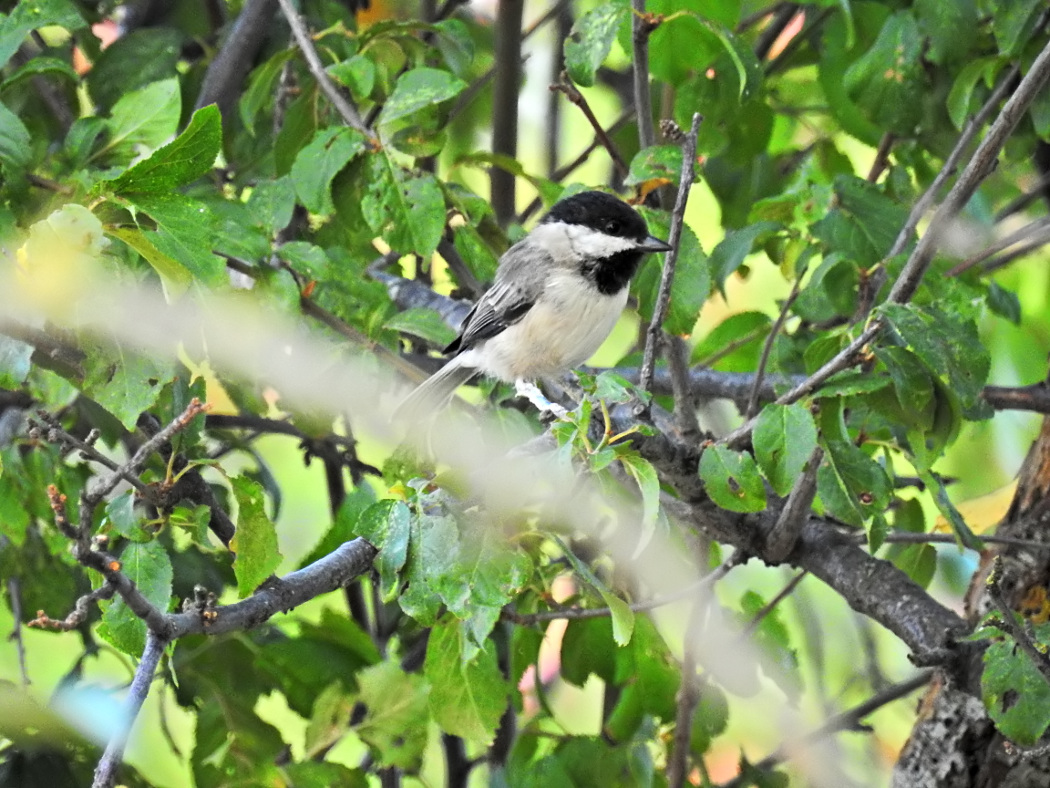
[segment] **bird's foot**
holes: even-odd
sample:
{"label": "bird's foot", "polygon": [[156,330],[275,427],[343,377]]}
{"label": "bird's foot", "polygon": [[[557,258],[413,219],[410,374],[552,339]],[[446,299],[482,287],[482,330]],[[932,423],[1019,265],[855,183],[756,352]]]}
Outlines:
{"label": "bird's foot", "polygon": [[543,413],[550,413],[554,417],[559,419],[564,418],[568,415],[568,411],[562,406],[548,400],[534,383],[523,380],[517,380],[515,383],[515,390],[517,395],[525,398]]}

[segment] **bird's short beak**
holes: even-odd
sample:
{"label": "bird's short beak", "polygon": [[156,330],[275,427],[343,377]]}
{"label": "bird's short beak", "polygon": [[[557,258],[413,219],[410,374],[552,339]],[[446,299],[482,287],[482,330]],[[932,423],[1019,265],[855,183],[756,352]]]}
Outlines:
{"label": "bird's short beak", "polygon": [[647,253],[664,252],[670,251],[672,248],[668,243],[653,236],[649,236],[642,241],[638,245],[639,250]]}

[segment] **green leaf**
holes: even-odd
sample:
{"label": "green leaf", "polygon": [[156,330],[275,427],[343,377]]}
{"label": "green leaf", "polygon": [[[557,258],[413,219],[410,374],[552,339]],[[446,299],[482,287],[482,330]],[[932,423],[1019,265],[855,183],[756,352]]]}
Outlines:
{"label": "green leaf", "polygon": [[904,546],[904,548],[890,559],[893,564],[915,582],[924,589],[928,588],[936,572],[937,562],[937,554],[935,548],[928,544],[914,544]]}
{"label": "green leaf", "polygon": [[902,416],[912,424],[925,430],[932,426],[935,405],[934,400],[935,386],[929,370],[919,357],[906,348],[892,347],[876,348],[876,356],[886,367],[893,382],[895,394],[901,406]]}
{"label": "green leaf", "polygon": [[331,196],[331,182],[340,171],[366,147],[364,135],[354,129],[340,126],[323,128],[317,131],[310,143],[300,150],[292,166],[290,174],[297,194],[304,207],[312,213],[328,217],[335,210]]}
{"label": "green leaf", "polygon": [[238,505],[236,532],[229,546],[235,554],[233,568],[237,581],[240,598],[247,597],[276,570],[282,558],[278,548],[276,531],[273,523],[265,513],[263,488],[258,483],[244,476],[238,476],[230,480],[233,493]]}
{"label": "green leaf", "polygon": [[130,431],[134,431],[139,416],[154,405],[160,396],[164,385],[175,377],[173,364],[166,359],[129,352],[119,346],[112,346],[92,356],[82,391],[117,419]]}
{"label": "green leaf", "polygon": [[643,510],[639,531],[639,546],[635,552],[639,552],[649,542],[656,530],[659,512],[660,484],[658,475],[652,464],[633,451],[621,454],[618,458],[623,466],[634,480],[638,486],[641,493]]}
{"label": "green leaf", "polygon": [[355,487],[348,492],[341,505],[330,528],[324,535],[319,542],[301,562],[297,568],[302,568],[329,554],[341,545],[357,536],[356,529],[361,516],[375,501],[375,494],[369,485],[363,484]]}
{"label": "green leaf", "polygon": [[920,30],[930,43],[925,56],[935,64],[955,63],[966,59],[973,47],[979,33],[978,15],[975,0],[954,0],[950,3],[939,0],[916,0],[914,6]]}
{"label": "green leaf", "polygon": [[110,43],[94,60],[91,68],[84,77],[93,105],[102,113],[108,111],[126,94],[160,81],[178,77],[183,46],[188,42],[183,31],[161,24],[129,30]]}
{"label": "green leaf", "polygon": [[682,171],[682,148],[677,145],[657,145],[645,149],[636,154],[631,162],[628,175],[623,184],[629,186],[635,186],[653,181],[665,181],[670,184],[677,186]]}
{"label": "green leaf", "polygon": [[568,622],[561,644],[561,678],[578,687],[583,687],[590,675],[594,675],[608,684],[614,684],[616,676],[617,645],[622,645],[613,640],[612,620],[608,617],[585,619],[573,619]]}
{"label": "green leaf", "polygon": [[348,59],[332,65],[326,69],[331,76],[340,83],[348,88],[355,100],[360,101],[370,96],[375,85],[377,76],[375,63],[369,58],[363,55],[356,55]]}
{"label": "green leaf", "polygon": [[998,45],[1000,53],[1005,56],[1013,56],[1019,53],[1024,44],[1033,32],[1038,15],[1044,4],[1039,0],[1017,0],[1007,3],[979,0],[982,11],[992,18],[992,31]]}
{"label": "green leaf", "polygon": [[0,103],[0,162],[5,168],[22,169],[28,165],[31,159],[32,149],[30,135],[22,121],[2,103]]}
{"label": "green leaf", "polygon": [[[695,325],[701,308],[708,298],[711,288],[710,263],[692,229],[684,225],[678,247],[678,254],[668,311],[663,328],[671,334],[684,335],[690,334]],[[650,255],[632,286],[639,299],[640,312],[647,321],[651,319],[658,294],[665,256],[661,255]],[[646,211],[645,215],[652,233],[665,237],[667,232],[664,215]]]}
{"label": "green leaf", "polygon": [[408,334],[422,339],[435,347],[442,348],[448,345],[456,336],[456,332],[450,328],[438,312],[434,309],[420,307],[409,309],[394,315],[385,322],[384,327],[388,329]]}
{"label": "green leaf", "polygon": [[811,232],[826,244],[832,252],[838,252],[848,259],[864,266],[871,266],[880,261],[890,249],[907,216],[904,208],[883,194],[878,187],[854,176],[837,176],[834,182],[834,203],[836,207],[823,219],[812,225]]}
{"label": "green leaf", "polygon": [[[983,702],[1000,733],[1021,746],[1032,746],[1038,743],[1050,724],[1050,686],[1030,657],[1010,639],[993,642],[984,653],[981,685]],[[1045,643],[1050,637],[1050,626],[1042,624],[1035,629],[1040,641]]]}
{"label": "green leaf", "polygon": [[790,492],[797,477],[801,475],[817,444],[817,431],[812,415],[805,406],[797,403],[789,405],[767,405],[760,413],[753,432],[753,444],[758,465],[778,495],[785,496]]}
{"label": "green leaf", "polygon": [[151,536],[142,529],[141,518],[134,512],[135,490],[130,490],[113,498],[105,506],[106,520],[118,533],[134,541],[140,542],[149,541]]}
{"label": "green leaf", "polygon": [[482,746],[487,746],[493,740],[508,699],[509,686],[499,670],[493,644],[489,642],[486,648],[477,652],[473,662],[463,659],[461,625],[455,622],[445,622],[434,627],[429,638],[423,673],[431,685],[429,700],[431,715],[443,731]]}
{"label": "green leaf", "polygon": [[982,418],[992,415],[980,396],[990,369],[989,353],[979,337],[974,319],[941,309],[937,305],[895,304],[884,304],[879,311],[902,342],[910,348],[928,368],[946,382],[951,392],[958,396],[966,415],[971,418]]}
{"label": "green leaf", "polygon": [[701,339],[692,349],[690,364],[700,364],[724,371],[740,372],[753,371],[757,366],[764,341],[773,321],[765,312],[749,311],[730,315]]}
{"label": "green leaf", "polygon": [[455,523],[450,517],[414,515],[411,519],[408,551],[403,573],[407,586],[397,599],[403,611],[414,618],[423,626],[430,626],[435,622],[444,600],[436,587],[457,575],[460,551],[459,534]]}
{"label": "green leaf", "polygon": [[[120,556],[121,570],[153,605],[163,612],[167,611],[172,591],[173,570],[166,549],[157,541],[143,542],[130,542]],[[119,596],[106,606],[97,633],[116,648],[135,657],[140,657],[145,646],[146,626],[127,606]]]}
{"label": "green leaf", "polygon": [[564,52],[566,68],[571,79],[580,86],[589,87],[594,85],[596,73],[609,54],[618,30],[630,13],[628,3],[623,0],[613,0],[613,2],[602,3],[581,16],[575,21],[569,36],[565,41]]}
{"label": "green leaf", "polygon": [[34,0],[30,2],[17,2],[7,16],[0,15],[0,67],[5,66],[11,57],[18,49],[31,31],[45,26],[56,25],[71,31],[80,29],[85,23],[75,4],[69,0]]}
{"label": "green leaf", "polygon": [[386,499],[375,503],[365,509],[354,526],[354,533],[371,543],[379,552],[375,560],[375,565],[379,572],[381,594],[385,602],[391,602],[397,595],[400,585],[399,573],[407,561],[410,531],[410,512],[405,502]]}
{"label": "green leaf", "polygon": [[939,475],[927,469],[919,469],[919,477],[931,492],[935,503],[940,512],[950,524],[957,538],[962,545],[979,552],[983,549],[983,545],[966,523],[961,513],[951,500]]}
{"label": "green leaf", "polygon": [[215,286],[225,282],[225,266],[222,260],[212,252],[215,223],[214,217],[205,204],[176,193],[163,194],[143,193],[122,196],[118,201],[127,204],[149,216],[157,225],[156,231],[145,231],[145,237],[159,253],[176,261],[204,284]]}
{"label": "green leaf", "polygon": [[303,761],[284,765],[282,769],[296,788],[329,788],[337,785],[341,788],[368,788],[369,784],[367,774],[360,769],[352,769],[342,764],[330,761]]}
{"label": "green leaf", "polygon": [[766,504],[765,488],[753,457],[749,453],[736,451],[720,445],[712,445],[704,451],[699,464],[699,474],[709,496],[719,507],[736,512],[757,512],[765,508]]}
{"label": "green leaf", "polygon": [[162,145],[175,135],[181,111],[181,100],[178,79],[172,78],[157,82],[123,96],[114,106],[107,124],[110,137],[100,152],[109,154],[119,162],[126,163],[139,156],[151,152]]}
{"label": "green leaf", "polygon": [[383,236],[391,248],[401,253],[414,252],[426,258],[433,254],[441,237],[445,223],[445,203],[436,179],[431,175],[413,175],[394,162],[386,151],[378,151],[368,157],[369,175],[368,187],[361,204],[363,214],[371,229]]}
{"label": "green leaf", "polygon": [[[386,661],[358,671],[359,699],[366,707],[365,718],[354,726],[354,730],[371,748],[379,764],[414,771],[419,769],[427,742],[428,730],[427,723],[429,686],[422,676],[406,673],[394,662]],[[428,659],[432,645],[428,643]]]}
{"label": "green leaf", "polygon": [[763,221],[726,234],[725,238],[715,247],[710,256],[710,268],[716,289],[725,297],[724,285],[729,276],[736,271],[751,252],[755,241],[761,236],[775,231],[780,227],[779,223]]}
{"label": "green leaf", "polygon": [[68,62],[56,58],[44,56],[35,56],[8,76],[0,86],[0,91],[5,91],[25,80],[37,76],[51,76],[64,77],[75,85],[79,78],[76,72]]}
{"label": "green leaf", "polygon": [[947,109],[950,119],[957,129],[961,131],[972,111],[976,111],[974,105],[974,94],[978,83],[983,80],[986,84],[993,78],[1002,65],[1001,59],[992,57],[974,59],[967,63],[961,68],[952,85],[947,98]]}
{"label": "green leaf", "polygon": [[148,233],[136,228],[107,227],[106,234],[125,243],[141,255],[162,279],[169,294],[178,295],[185,291],[193,281],[193,273],[178,261],[160,251],[152,242],[151,237],[156,235],[152,232]]}
{"label": "green leaf", "polygon": [[195,111],[189,124],[176,139],[153,152],[148,158],[140,161],[115,178],[101,183],[100,187],[117,194],[170,192],[174,188],[187,184],[210,172],[220,151],[222,139],[221,118],[218,109],[214,104]]}
{"label": "green leaf", "polygon": [[826,445],[825,457],[818,469],[817,477],[818,493],[828,513],[851,525],[860,527],[866,525],[875,515],[884,512],[893,486],[883,468],[860,449],[852,444],[837,440],[829,440]]}
{"label": "green leaf", "polygon": [[378,124],[384,126],[455,97],[468,86],[465,82],[447,71],[424,67],[410,70],[399,77],[392,93],[387,100],[379,117]]}
{"label": "green leaf", "polygon": [[914,17],[910,12],[902,11],[888,17],[872,47],[846,70],[843,80],[848,93],[866,113],[871,121],[888,131],[903,134],[912,134],[922,114],[922,104],[927,88],[921,61],[923,40]]}
{"label": "green leaf", "polygon": [[626,602],[614,594],[572,551],[556,534],[554,540],[577,574],[591,586],[601,597],[611,612],[613,638],[617,645],[626,646],[630,641],[635,627],[635,616]]}

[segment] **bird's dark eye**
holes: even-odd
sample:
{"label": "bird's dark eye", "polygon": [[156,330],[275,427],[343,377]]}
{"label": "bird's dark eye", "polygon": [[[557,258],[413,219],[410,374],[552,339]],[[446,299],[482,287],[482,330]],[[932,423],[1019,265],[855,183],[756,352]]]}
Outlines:
{"label": "bird's dark eye", "polygon": [[612,235],[616,235],[620,233],[622,226],[618,219],[610,219],[605,221],[604,230],[605,232]]}

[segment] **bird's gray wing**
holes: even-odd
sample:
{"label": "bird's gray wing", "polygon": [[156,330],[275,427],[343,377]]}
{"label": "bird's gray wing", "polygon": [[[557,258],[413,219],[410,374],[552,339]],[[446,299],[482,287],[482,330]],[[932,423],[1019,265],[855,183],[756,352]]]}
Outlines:
{"label": "bird's gray wing", "polygon": [[544,285],[543,267],[550,262],[545,259],[537,259],[535,248],[526,250],[521,243],[511,248],[501,260],[495,283],[480,299],[466,318],[459,336],[445,348],[445,353],[458,353],[468,349],[480,342],[497,335],[523,318],[539,297]]}

